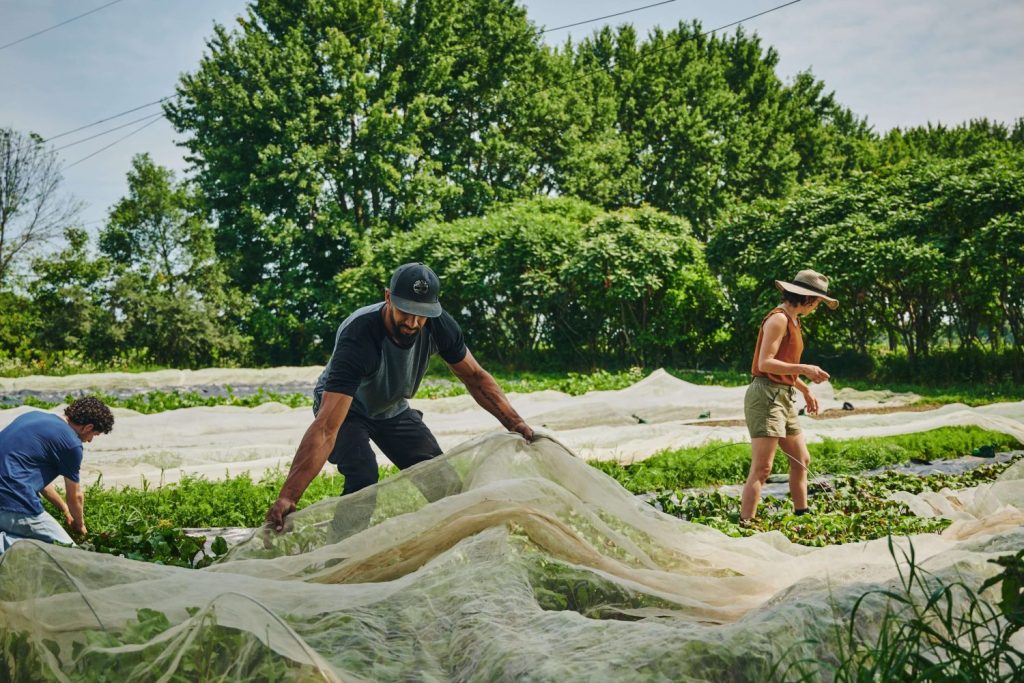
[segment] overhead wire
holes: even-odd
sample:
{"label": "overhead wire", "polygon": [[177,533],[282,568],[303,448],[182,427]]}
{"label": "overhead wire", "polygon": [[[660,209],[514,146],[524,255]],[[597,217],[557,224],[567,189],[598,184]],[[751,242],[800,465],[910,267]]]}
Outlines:
{"label": "overhead wire", "polygon": [[[538,36],[547,33],[633,13],[659,6],[673,3],[679,0],[664,0],[659,2],[642,6],[616,13],[605,15],[537,31]],[[135,112],[165,102],[173,97],[169,95],[157,100],[114,114],[93,122],[46,138],[45,143]],[[345,33],[351,33],[360,28],[371,25],[372,19],[352,25]]]}
{"label": "overhead wire", "polygon": [[97,138],[146,120],[165,116],[161,111],[155,114],[150,114],[128,122],[107,130],[55,148],[52,151],[56,152]]}
{"label": "overhead wire", "polygon": [[163,119],[163,114],[158,115],[148,122],[131,132],[121,137],[107,145],[72,163],[63,167],[63,171],[85,161],[110,148],[124,140],[140,132],[146,128]]}
{"label": "overhead wire", "polygon": [[32,38],[43,34],[89,15],[100,11],[108,7],[123,1],[124,0],[112,0],[112,1],[81,14],[31,34],[22,37],[16,40],[0,46],[0,50],[19,44]]}
{"label": "overhead wire", "polygon": [[[802,0],[792,0],[765,10],[703,32],[698,37],[704,37],[751,20],[802,2]],[[605,71],[605,67],[601,66],[578,74],[556,84],[528,92],[522,96],[527,97],[545,92],[549,90],[567,85],[584,77]],[[662,47],[656,48],[638,58],[638,64],[653,55],[690,41],[694,37],[688,37],[678,44],[674,41]]]}
{"label": "overhead wire", "polygon": [[629,14],[643,10],[676,2],[678,0],[661,0],[663,1],[628,10],[576,22],[556,27],[544,29],[538,32],[538,35],[574,27]]}
{"label": "overhead wire", "polygon": [[[147,119],[153,118],[142,127],[64,168],[69,168],[98,154],[140,131],[163,117],[163,113],[147,117],[143,117],[132,122],[63,146],[57,149],[63,149],[101,136]],[[539,31],[538,35],[632,13],[672,3],[678,0],[664,0],[636,8]],[[71,134],[169,100],[172,96],[166,96],[157,100],[104,118],[94,122],[47,138],[46,142]],[[700,36],[706,36],[742,23],[777,11],[798,3],[803,0],[790,0],[790,1],[703,32]],[[523,96],[529,97],[559,87],[563,87],[579,79],[605,70],[602,66],[589,71],[585,71],[558,83],[529,92]],[[664,47],[657,48],[643,57],[641,61],[654,54],[675,46],[671,44]],[[350,26],[349,32],[356,28],[371,24],[370,20]]]}
{"label": "overhead wire", "polygon": [[[174,95],[168,95],[154,101],[114,114],[93,122],[46,138],[43,142],[49,142],[58,138],[66,136],[126,115],[164,102],[171,99]],[[352,33],[358,29],[371,25],[374,20],[367,20],[353,24],[341,32],[348,34]]]}
{"label": "overhead wire", "polygon": [[48,142],[97,125],[152,106],[162,103],[170,98],[170,96],[165,96],[155,101],[129,109],[68,131],[63,132],[45,139],[44,142]]}

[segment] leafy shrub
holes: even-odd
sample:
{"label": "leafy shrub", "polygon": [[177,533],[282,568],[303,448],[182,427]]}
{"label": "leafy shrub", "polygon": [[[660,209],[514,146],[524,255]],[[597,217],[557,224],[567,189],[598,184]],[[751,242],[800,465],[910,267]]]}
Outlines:
{"label": "leafy shrub", "polygon": [[[884,437],[871,437],[838,441],[829,439],[807,445],[811,455],[810,474],[851,474],[888,465],[908,462],[911,457],[933,460],[953,458],[968,455],[981,446],[990,445],[998,449],[1020,448],[1021,444],[1012,436],[969,426],[965,427],[945,427],[925,432]],[[742,443],[710,443],[703,446],[662,452],[636,463],[624,465],[609,461],[590,463],[614,478],[623,486],[634,493],[742,482],[746,479],[750,463],[750,445]],[[779,452],[774,460],[772,473],[789,473],[789,460]]]}

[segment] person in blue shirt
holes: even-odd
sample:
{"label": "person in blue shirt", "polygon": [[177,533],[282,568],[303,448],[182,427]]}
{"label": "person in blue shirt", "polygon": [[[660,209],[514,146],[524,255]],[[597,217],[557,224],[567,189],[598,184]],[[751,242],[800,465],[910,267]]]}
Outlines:
{"label": "person in blue shirt", "polygon": [[[110,432],[113,427],[114,419],[110,409],[96,397],[85,397],[75,401],[65,409],[63,417],[42,411],[33,411],[19,416],[0,432],[0,553],[5,552],[16,540],[29,539],[74,544],[71,536],[42,506],[39,496],[43,496],[62,512],[66,523],[74,533],[83,536],[87,534],[84,518],[84,505],[79,475],[83,454],[82,444],[91,442],[96,435]],[[63,476],[67,502],[61,498],[52,483],[58,475]]]}

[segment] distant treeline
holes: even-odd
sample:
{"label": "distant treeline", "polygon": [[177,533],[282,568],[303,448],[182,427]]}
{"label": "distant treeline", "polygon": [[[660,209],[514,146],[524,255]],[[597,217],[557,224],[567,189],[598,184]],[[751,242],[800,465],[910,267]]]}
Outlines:
{"label": "distant treeline", "polygon": [[581,42],[548,48],[522,8],[502,0],[391,2],[375,9],[354,0],[327,3],[255,2],[236,28],[218,27],[197,70],[184,76],[165,111],[191,155],[192,171],[181,180],[140,154],[129,173],[129,193],[112,208],[95,241],[71,223],[60,248],[10,268],[0,257],[0,357],[45,368],[70,353],[102,363],[124,358],[173,366],[318,363],[326,359],[336,326],[352,308],[379,299],[393,266],[412,259],[428,262],[442,276],[444,305],[456,315],[476,353],[505,367],[747,364],[758,322],[777,297],[771,282],[809,266],[831,276],[841,308],[817,313],[807,322],[808,345],[854,375],[936,374],[932,379],[1020,379],[1024,329],[1024,119],[1009,127],[986,120],[877,134],[806,72],[784,84],[776,73],[777,54],[746,33],[707,37],[695,22],[639,38],[632,28],[602,29]]}

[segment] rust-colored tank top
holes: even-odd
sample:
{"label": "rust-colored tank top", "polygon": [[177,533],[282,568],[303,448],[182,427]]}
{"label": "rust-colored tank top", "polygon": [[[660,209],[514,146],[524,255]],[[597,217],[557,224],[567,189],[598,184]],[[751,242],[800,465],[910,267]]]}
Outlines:
{"label": "rust-colored tank top", "polygon": [[754,353],[751,372],[754,377],[762,377],[776,383],[793,386],[798,375],[778,375],[761,371],[758,364],[761,348],[765,321],[772,315],[780,311],[787,316],[787,328],[775,357],[778,360],[790,363],[799,363],[803,348],[802,336],[799,323],[795,318],[791,316],[781,306],[775,308],[766,315],[762,321],[759,331]]}

